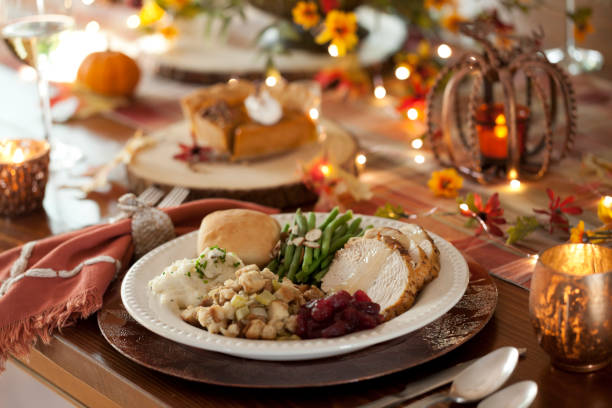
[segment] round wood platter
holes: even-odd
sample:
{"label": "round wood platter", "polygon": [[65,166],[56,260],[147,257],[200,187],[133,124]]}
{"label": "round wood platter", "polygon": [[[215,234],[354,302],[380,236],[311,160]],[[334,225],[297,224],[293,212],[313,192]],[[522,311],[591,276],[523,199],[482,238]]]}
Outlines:
{"label": "round wood platter", "polygon": [[425,327],[399,338],[348,354],[335,357],[312,360],[287,362],[250,360],[208,351],[180,344],[156,335],[137,323],[127,312],[122,303],[120,293],[121,280],[115,281],[105,295],[104,304],[97,317],[100,330],[108,342],[128,359],[151,369],[188,380],[218,385],[251,388],[298,388],[328,386],[350,383],[383,376],[417,366],[450,352],[473,337],[487,324],[494,312],[497,302],[497,288],[485,268],[468,260],[470,271],[470,280],[464,296],[449,312]]}
{"label": "round wood platter", "polygon": [[190,199],[217,197],[232,198],[280,208],[288,208],[314,202],[318,197],[301,182],[298,168],[324,152],[332,163],[339,163],[344,169],[354,170],[354,158],[358,150],[358,144],[355,138],[337,124],[323,118],[320,122],[321,133],[319,142],[303,146],[287,153],[248,162],[215,162],[192,165],[173,159],[173,155],[179,152],[178,143],[191,144],[189,125],[185,120],[151,134],[157,140],[153,146],[142,150],[136,153],[127,167],[128,178],[130,190],[138,194],[151,185],[155,185],[164,190],[169,190],[176,185],[190,189]]}

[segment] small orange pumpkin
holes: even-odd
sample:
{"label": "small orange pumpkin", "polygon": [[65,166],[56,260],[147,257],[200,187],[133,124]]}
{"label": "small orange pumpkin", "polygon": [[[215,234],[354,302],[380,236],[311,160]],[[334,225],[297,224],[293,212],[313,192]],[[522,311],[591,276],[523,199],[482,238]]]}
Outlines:
{"label": "small orange pumpkin", "polygon": [[87,56],[80,65],[77,76],[78,81],[93,91],[104,95],[113,96],[127,96],[132,94],[138,83],[140,78],[140,70],[136,62],[128,56],[120,52],[112,51],[103,51],[99,52],[95,52]]}

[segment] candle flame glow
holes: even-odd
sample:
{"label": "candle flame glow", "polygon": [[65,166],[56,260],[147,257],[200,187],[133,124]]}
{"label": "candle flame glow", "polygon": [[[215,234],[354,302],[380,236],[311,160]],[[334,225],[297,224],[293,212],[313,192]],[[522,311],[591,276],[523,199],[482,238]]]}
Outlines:
{"label": "candle flame glow", "polygon": [[516,170],[515,169],[511,169],[508,174],[509,179],[513,180],[516,179],[517,179],[518,175]]}
{"label": "candle flame glow", "polygon": [[504,125],[506,124],[506,120],[504,115],[503,114],[499,114],[495,119],[495,124],[498,125]]}
{"label": "candle flame glow", "polygon": [[603,205],[608,208],[612,208],[612,196],[605,196],[603,200]]}
{"label": "candle flame glow", "polygon": [[460,210],[464,212],[470,211],[469,210],[469,206],[465,203],[463,203],[459,205]]}
{"label": "candle flame glow", "polygon": [[321,173],[325,176],[328,177],[331,171],[330,166],[326,164],[324,164],[320,166]]}
{"label": "candle flame glow", "polygon": [[423,164],[425,161],[425,157],[422,155],[420,154],[415,156],[414,161],[418,164]]}
{"label": "candle flame glow", "polygon": [[512,179],[510,182],[510,187],[512,190],[516,190],[520,189],[521,184],[519,180],[517,179]]}
{"label": "candle flame glow", "polygon": [[22,163],[25,159],[25,157],[22,149],[18,147],[17,147],[12,157],[12,161],[17,164]]}
{"label": "candle flame glow", "polygon": [[423,140],[419,138],[415,139],[411,142],[411,146],[415,149],[419,149],[422,148],[423,144]]}
{"label": "candle flame glow", "polygon": [[503,114],[499,114],[495,119],[496,126],[494,128],[494,133],[496,137],[502,139],[507,137],[508,133],[508,129],[506,125],[506,120],[504,115]]}
{"label": "candle flame glow", "polygon": [[365,155],[363,154],[358,154],[355,159],[356,163],[360,165],[364,165],[366,163],[367,159]]}

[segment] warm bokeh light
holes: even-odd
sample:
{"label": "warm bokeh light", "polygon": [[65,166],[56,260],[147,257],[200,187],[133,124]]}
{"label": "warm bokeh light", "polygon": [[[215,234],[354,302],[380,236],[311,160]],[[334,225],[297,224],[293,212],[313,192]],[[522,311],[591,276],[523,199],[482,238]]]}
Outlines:
{"label": "warm bokeh light", "polygon": [[469,210],[469,206],[465,203],[463,203],[459,205],[460,210],[464,212],[468,212]]}
{"label": "warm bokeh light", "polygon": [[20,79],[26,81],[30,82],[35,81],[37,77],[37,73],[35,69],[31,66],[23,65],[18,70],[18,75]]}
{"label": "warm bokeh light", "polygon": [[316,108],[311,108],[309,111],[309,115],[312,120],[317,120],[319,117],[319,110]]}
{"label": "warm bokeh light", "polygon": [[414,139],[411,143],[411,146],[415,149],[419,149],[423,147],[423,140],[419,138],[416,138],[418,139]]}
{"label": "warm bokeh light", "polygon": [[98,22],[96,21],[91,21],[86,25],[85,30],[86,32],[91,33],[95,33],[99,31],[100,30],[100,26]]}
{"label": "warm bokeh light", "polygon": [[18,163],[22,163],[25,159],[25,157],[22,149],[21,148],[17,148],[14,153],[12,157],[12,162],[18,164]]}
{"label": "warm bokeh light", "polygon": [[94,52],[103,51],[108,49],[108,41],[106,36],[100,32],[87,31],[66,31],[61,33],[57,47],[49,53],[49,59],[50,63],[46,73],[48,79],[52,81],[70,83],[76,79],[78,68],[86,56]]}
{"label": "warm bokeh light", "polygon": [[320,166],[321,173],[325,176],[328,177],[331,172],[330,166],[326,164],[324,164]]}
{"label": "warm bokeh light", "polygon": [[381,85],[377,85],[374,90],[374,94],[377,99],[383,99],[386,95],[386,89]]}
{"label": "warm bokeh light", "polygon": [[135,29],[139,27],[140,23],[140,18],[138,15],[134,14],[132,15],[131,15],[126,19],[126,23],[127,27],[131,29]]}
{"label": "warm bokeh light", "polygon": [[517,179],[512,179],[510,182],[510,188],[513,190],[519,190],[521,186],[521,182]]}
{"label": "warm bokeh light", "polygon": [[517,179],[518,177],[518,175],[516,169],[511,169],[508,174],[508,178],[512,180]]}
{"label": "warm bokeh light", "polygon": [[330,56],[334,57],[338,57],[339,56],[339,52],[338,47],[334,44],[330,44],[328,48],[328,52]]}
{"label": "warm bokeh light", "polygon": [[228,80],[228,84],[232,84],[237,82],[237,79],[232,77],[233,78],[229,78]]}
{"label": "warm bokeh light", "polygon": [[440,44],[437,49],[438,56],[443,59],[451,58],[452,54],[452,50],[450,46],[446,44]]}
{"label": "warm bokeh light", "polygon": [[409,78],[411,73],[408,67],[401,65],[396,68],[395,73],[396,78],[400,80],[404,80]]}
{"label": "warm bokeh light", "polygon": [[494,128],[494,133],[496,137],[502,139],[507,137],[508,133],[508,129],[506,125],[506,120],[504,114],[500,114],[495,118],[495,122],[496,126]]}
{"label": "warm bokeh light", "polygon": [[147,35],[142,37],[138,40],[141,48],[145,52],[151,54],[161,54],[167,51],[169,47],[168,41],[162,34],[156,33],[158,34]]}
{"label": "warm bokeh light", "polygon": [[356,163],[360,165],[364,165],[366,163],[367,159],[365,155],[363,154],[358,154],[355,159]]}
{"label": "warm bokeh light", "polygon": [[422,155],[420,154],[415,156],[414,160],[417,164],[421,164],[425,162],[425,157]]}
{"label": "warm bokeh light", "polygon": [[268,76],[265,81],[266,85],[270,87],[274,87],[278,82],[277,78],[274,76]]}
{"label": "warm bokeh light", "polygon": [[408,109],[406,114],[409,120],[414,120],[418,119],[419,114],[417,109],[415,108],[411,108],[409,109]]}
{"label": "warm bokeh light", "polygon": [[605,196],[603,200],[603,205],[608,208],[612,208],[612,196]]}
{"label": "warm bokeh light", "polygon": [[91,5],[93,4],[95,0],[82,0],[82,3],[87,6]]}

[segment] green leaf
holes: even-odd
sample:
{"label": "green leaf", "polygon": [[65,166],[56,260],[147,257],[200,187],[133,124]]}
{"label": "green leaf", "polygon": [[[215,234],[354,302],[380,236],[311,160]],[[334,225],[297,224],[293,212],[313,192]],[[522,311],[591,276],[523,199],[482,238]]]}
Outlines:
{"label": "green leaf", "polygon": [[506,243],[510,245],[515,243],[527,237],[531,233],[540,227],[540,225],[535,216],[518,216],[515,225],[511,227],[507,230],[508,236]]}
{"label": "green leaf", "polygon": [[387,202],[384,206],[380,207],[376,210],[375,215],[381,217],[393,219],[398,219],[404,216],[404,211],[402,207],[398,205],[394,206]]}

